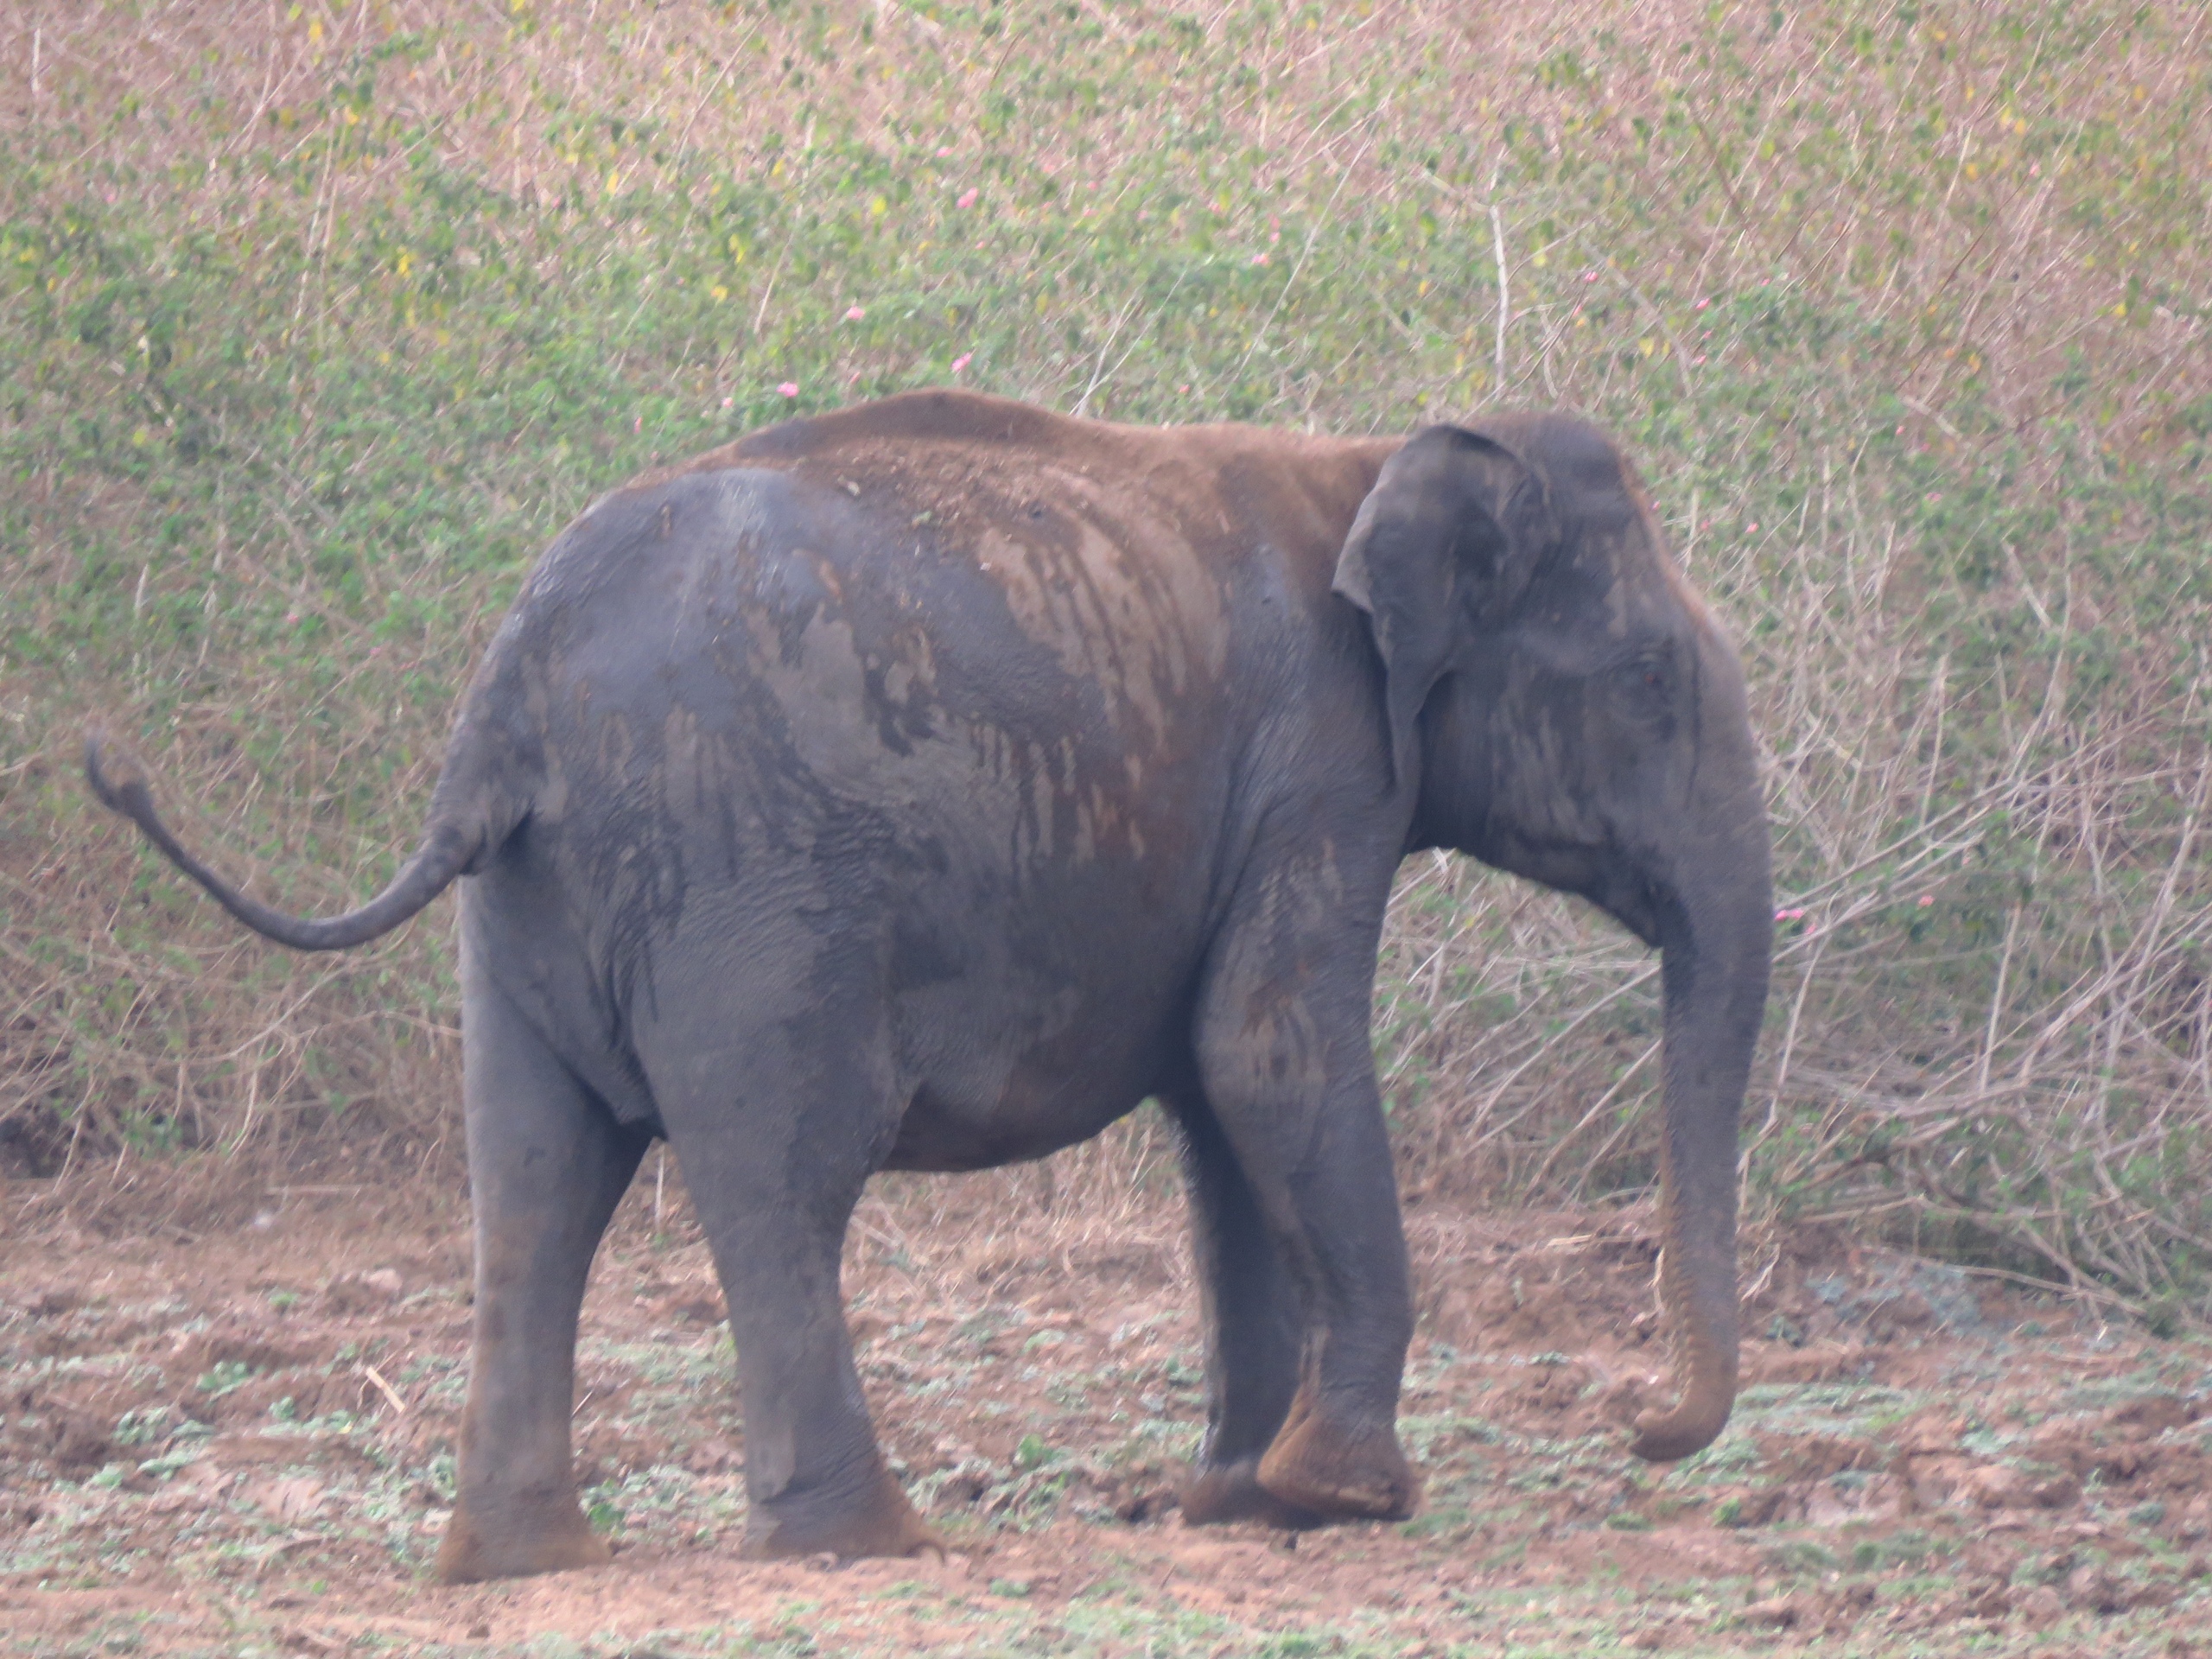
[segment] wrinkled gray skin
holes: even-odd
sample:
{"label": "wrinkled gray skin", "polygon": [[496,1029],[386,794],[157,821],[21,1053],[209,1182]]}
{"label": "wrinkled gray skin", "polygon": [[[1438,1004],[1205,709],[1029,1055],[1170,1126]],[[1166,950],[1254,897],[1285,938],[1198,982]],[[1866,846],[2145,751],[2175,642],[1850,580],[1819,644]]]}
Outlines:
{"label": "wrinkled gray skin", "polygon": [[390,929],[461,875],[467,1128],[477,1230],[475,1334],[454,1512],[438,1564],[450,1581],[538,1572],[606,1559],[578,1510],[569,1446],[575,1338],[588,1268],[607,1219],[656,1135],[673,1146],[718,1263],[740,1359],[753,1554],[901,1554],[934,1545],[885,1466],[853,1366],[838,1286],[847,1218],[874,1171],[974,1169],[1047,1154],[1158,1096],[1181,1127],[1205,1298],[1209,1427],[1184,1514],[1297,1524],[1408,1514],[1418,1496],[1393,1426],[1410,1324],[1407,1266],[1367,1028],[1378,933],[1395,868],[1408,851],[1446,846],[1591,899],[1664,953],[1663,1294],[1677,1338],[1681,1401],[1639,1421],[1636,1452],[1678,1459],[1715,1437],[1735,1390],[1735,1124],[1766,988],[1770,917],[1767,838],[1737,657],[1671,563],[1635,476],[1600,433],[1568,417],[1520,415],[1389,441],[1336,441],[1230,427],[1148,429],[1080,422],[995,399],[940,391],[783,425],[607,496],[554,543],[499,634],[462,705],[421,851],[385,895],[348,918],[307,922],[245,899],[176,845],[137,772],[91,746],[92,784],[251,926],[302,949],[343,947]]}

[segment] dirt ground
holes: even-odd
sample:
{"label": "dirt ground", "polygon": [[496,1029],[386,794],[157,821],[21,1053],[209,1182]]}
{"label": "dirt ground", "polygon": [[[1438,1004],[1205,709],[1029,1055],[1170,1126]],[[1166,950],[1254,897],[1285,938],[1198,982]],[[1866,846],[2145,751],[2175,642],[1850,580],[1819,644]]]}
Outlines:
{"label": "dirt ground", "polygon": [[917,1500],[953,1545],[947,1561],[750,1566],[737,1557],[745,1509],[729,1338],[707,1255],[671,1181],[656,1225],[651,1165],[602,1252],[586,1313],[575,1427],[590,1515],[618,1551],[607,1568],[484,1587],[443,1589],[424,1577],[448,1509],[468,1323],[463,1223],[356,1189],[277,1190],[243,1227],[101,1236],[59,1220],[6,1220],[0,1241],[0,1654],[1695,1654],[1798,1645],[1824,1653],[2212,1654],[2212,1342],[2102,1322],[2095,1311],[1812,1233],[1750,1241],[1746,1385],[1730,1432],[1708,1452],[1669,1471],[1633,1465],[1619,1429],[1663,1364],[1650,1311],[1649,1217],[1616,1211],[1487,1217],[1431,1204],[1409,1213],[1422,1305],[1401,1428],[1428,1487],[1414,1521],[1300,1535],[1182,1526],[1173,1497],[1202,1414],[1195,1297],[1173,1204],[1080,1205],[1029,1174],[893,1184],[869,1196],[854,1232],[848,1283],[863,1372],[885,1439]]}

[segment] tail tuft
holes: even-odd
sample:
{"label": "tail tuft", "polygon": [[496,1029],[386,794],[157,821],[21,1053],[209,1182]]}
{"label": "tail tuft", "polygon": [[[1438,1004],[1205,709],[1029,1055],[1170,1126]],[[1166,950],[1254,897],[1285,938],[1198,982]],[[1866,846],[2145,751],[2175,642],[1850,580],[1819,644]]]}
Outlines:
{"label": "tail tuft", "polygon": [[116,747],[104,729],[95,727],[86,733],[85,762],[89,785],[104,804],[136,822],[142,811],[152,811],[150,779],[148,770],[134,751]]}

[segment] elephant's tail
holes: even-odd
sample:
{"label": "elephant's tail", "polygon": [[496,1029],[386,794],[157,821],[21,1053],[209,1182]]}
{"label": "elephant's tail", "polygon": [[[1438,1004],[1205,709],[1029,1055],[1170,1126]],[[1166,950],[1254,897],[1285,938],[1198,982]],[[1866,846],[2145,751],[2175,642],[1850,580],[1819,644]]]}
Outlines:
{"label": "elephant's tail", "polygon": [[418,850],[383,893],[359,909],[328,919],[296,917],[274,909],[246,895],[187,850],[156,811],[147,772],[132,756],[108,751],[98,731],[87,734],[85,766],[91,788],[105,804],[133,822],[167,857],[245,925],[273,941],[302,950],[341,950],[365,943],[390,931],[419,912],[475,861],[490,840],[488,827],[435,810]]}

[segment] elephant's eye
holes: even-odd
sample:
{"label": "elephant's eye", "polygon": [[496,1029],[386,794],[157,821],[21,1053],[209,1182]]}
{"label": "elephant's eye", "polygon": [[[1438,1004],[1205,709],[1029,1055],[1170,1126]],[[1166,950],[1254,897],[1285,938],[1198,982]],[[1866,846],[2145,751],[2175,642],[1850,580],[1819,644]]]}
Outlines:
{"label": "elephant's eye", "polygon": [[1615,671],[1615,683],[1620,696],[1632,712],[1649,716],[1667,712],[1673,703],[1676,673],[1671,657],[1662,651],[1640,654],[1620,664]]}

